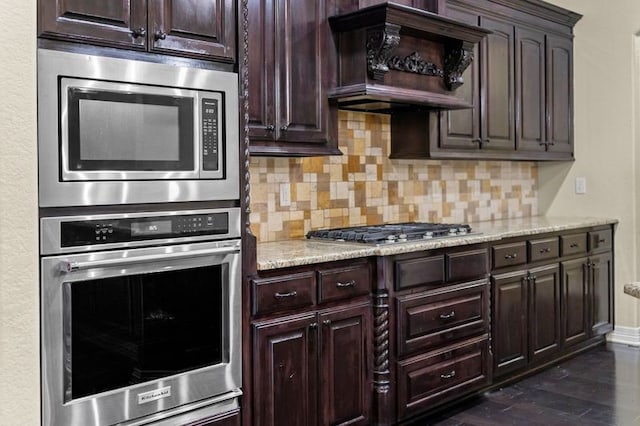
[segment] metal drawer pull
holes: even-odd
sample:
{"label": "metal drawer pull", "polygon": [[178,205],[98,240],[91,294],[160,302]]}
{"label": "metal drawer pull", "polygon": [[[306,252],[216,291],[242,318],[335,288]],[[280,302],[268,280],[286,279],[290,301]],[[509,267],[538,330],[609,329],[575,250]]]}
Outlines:
{"label": "metal drawer pull", "polygon": [[602,238],[603,239],[599,239],[598,242],[601,243],[605,243],[606,241],[606,239]]}
{"label": "metal drawer pull", "polygon": [[538,251],[542,254],[543,253],[547,253],[551,252],[551,249],[547,247],[547,248],[540,249],[540,251]]}
{"label": "metal drawer pull", "polygon": [[356,283],[356,281],[355,280],[351,280],[345,283],[338,282],[336,283],[336,287],[340,288],[355,287]]}
{"label": "metal drawer pull", "polygon": [[293,291],[286,293],[282,293],[276,292],[274,295],[275,298],[285,298],[294,297],[297,295],[297,291]]}
{"label": "metal drawer pull", "polygon": [[518,257],[517,253],[512,253],[514,254],[508,254],[503,257],[508,260],[511,259],[516,259]]}
{"label": "metal drawer pull", "polygon": [[457,371],[453,370],[448,373],[440,375],[441,379],[451,379],[455,377],[456,376],[456,372]]}
{"label": "metal drawer pull", "polygon": [[450,313],[446,314],[440,314],[439,317],[441,320],[445,320],[454,318],[455,316],[455,311],[451,311]]}
{"label": "metal drawer pull", "polygon": [[570,248],[578,248],[579,246],[579,244],[577,243],[572,243],[570,246]]}

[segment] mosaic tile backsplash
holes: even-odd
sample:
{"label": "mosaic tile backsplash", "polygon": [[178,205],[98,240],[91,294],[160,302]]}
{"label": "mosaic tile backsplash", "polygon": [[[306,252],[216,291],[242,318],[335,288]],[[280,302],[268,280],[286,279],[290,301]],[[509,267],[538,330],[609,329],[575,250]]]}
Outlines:
{"label": "mosaic tile backsplash", "polygon": [[496,219],[533,216],[537,214],[537,167],[535,162],[481,161],[389,160],[390,121],[387,115],[339,111],[339,143],[343,156],[300,158],[275,158],[255,157],[251,159],[251,229],[261,242],[302,238],[312,229],[413,221],[448,222],[469,222]]}

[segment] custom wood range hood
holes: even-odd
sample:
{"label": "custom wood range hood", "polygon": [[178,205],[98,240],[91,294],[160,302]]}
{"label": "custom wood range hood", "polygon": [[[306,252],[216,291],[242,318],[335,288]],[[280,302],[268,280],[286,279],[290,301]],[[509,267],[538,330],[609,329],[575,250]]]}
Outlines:
{"label": "custom wood range hood", "polygon": [[464,83],[461,75],[473,60],[473,46],[491,31],[469,25],[423,10],[390,2],[385,2],[377,5],[329,18],[330,25],[336,37],[338,46],[338,86],[329,92],[329,98],[343,109],[376,112],[389,112],[393,110],[419,107],[427,109],[454,109],[469,108],[473,106],[455,96],[454,90]]}

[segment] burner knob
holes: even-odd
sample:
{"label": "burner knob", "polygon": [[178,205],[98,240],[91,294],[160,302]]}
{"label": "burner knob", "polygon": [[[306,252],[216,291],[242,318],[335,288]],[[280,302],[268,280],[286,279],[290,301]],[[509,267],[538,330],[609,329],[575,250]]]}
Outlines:
{"label": "burner knob", "polygon": [[406,242],[407,240],[407,234],[399,234],[398,237],[398,241],[401,242]]}
{"label": "burner knob", "polygon": [[452,235],[456,235],[457,233],[457,228],[450,228],[449,230],[449,234]]}
{"label": "burner knob", "polygon": [[397,238],[395,235],[390,235],[386,237],[386,243],[395,243],[395,242]]}
{"label": "burner knob", "polygon": [[423,235],[423,239],[429,239],[433,238],[433,233],[432,231],[428,231]]}
{"label": "burner knob", "polygon": [[458,229],[458,234],[461,235],[466,235],[468,233],[466,228],[462,228],[462,227]]}

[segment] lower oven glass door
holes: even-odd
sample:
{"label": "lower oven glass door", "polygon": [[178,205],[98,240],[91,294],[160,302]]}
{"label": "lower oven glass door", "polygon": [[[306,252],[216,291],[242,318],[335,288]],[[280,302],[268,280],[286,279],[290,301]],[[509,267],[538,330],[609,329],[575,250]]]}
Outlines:
{"label": "lower oven glass door", "polygon": [[231,241],[47,257],[42,260],[42,329],[44,425],[113,424],[149,415],[181,405],[236,391],[240,388],[240,266],[239,241]]}

